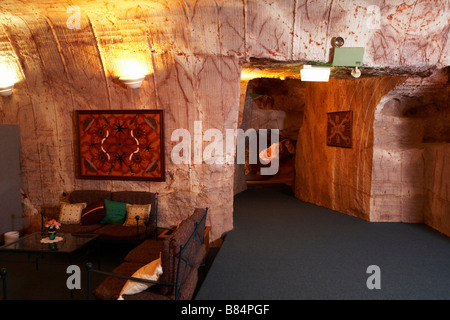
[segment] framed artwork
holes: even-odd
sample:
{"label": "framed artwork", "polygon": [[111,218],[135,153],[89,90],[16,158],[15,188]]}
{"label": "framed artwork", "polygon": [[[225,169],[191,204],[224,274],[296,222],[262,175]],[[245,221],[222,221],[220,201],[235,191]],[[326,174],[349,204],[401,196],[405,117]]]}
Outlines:
{"label": "framed artwork", "polygon": [[330,146],[349,148],[352,148],[352,126],[353,116],[352,111],[344,111],[338,112],[327,113],[327,145]]}
{"label": "framed artwork", "polygon": [[165,181],[163,110],[103,110],[76,111],[77,115],[78,142],[79,152],[79,177],[91,179],[111,179],[134,180]]}

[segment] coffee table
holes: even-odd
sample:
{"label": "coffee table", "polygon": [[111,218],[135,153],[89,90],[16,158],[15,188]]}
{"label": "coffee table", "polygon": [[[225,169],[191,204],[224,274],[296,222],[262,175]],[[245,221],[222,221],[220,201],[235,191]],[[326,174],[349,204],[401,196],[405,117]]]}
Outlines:
{"label": "coffee table", "polygon": [[37,232],[22,237],[15,241],[0,247],[0,252],[22,253],[35,254],[36,256],[36,269],[39,270],[39,257],[44,254],[52,254],[65,255],[69,256],[70,264],[72,264],[72,256],[83,249],[90,248],[94,244],[94,240],[99,236],[94,234],[81,234],[59,233],[57,235],[62,238],[62,241],[51,243],[41,243],[41,239],[46,238],[48,235]]}

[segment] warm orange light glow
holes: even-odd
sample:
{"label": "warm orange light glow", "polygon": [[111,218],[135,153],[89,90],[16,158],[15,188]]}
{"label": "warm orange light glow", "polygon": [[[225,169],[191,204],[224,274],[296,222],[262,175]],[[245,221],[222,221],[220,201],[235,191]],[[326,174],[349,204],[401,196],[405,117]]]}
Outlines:
{"label": "warm orange light glow", "polygon": [[13,68],[9,65],[1,62],[0,67],[0,88],[2,88],[14,85],[18,80],[16,73]]}
{"label": "warm orange light glow", "polygon": [[117,67],[118,75],[121,77],[129,77],[144,76],[149,74],[149,72],[147,66],[143,63],[135,59],[118,59],[117,62]]}
{"label": "warm orange light glow", "polygon": [[295,79],[299,79],[299,73],[298,69],[292,68],[269,68],[261,69],[257,67],[243,67],[241,74],[241,80],[248,81],[257,78],[274,78],[284,80],[287,78]]}
{"label": "warm orange light glow", "polygon": [[258,68],[243,68],[241,74],[241,80],[249,80],[257,78],[271,77],[268,73],[263,71]]}
{"label": "warm orange light glow", "polygon": [[0,63],[0,96],[8,96],[12,94],[12,90],[14,86],[14,85],[18,80],[16,73],[12,67],[9,64],[5,63]]}
{"label": "warm orange light glow", "polygon": [[142,82],[145,78],[148,73],[148,69],[145,64],[141,63],[134,59],[119,59],[117,62],[118,71],[119,75],[119,79],[130,88],[135,89],[139,88]]}

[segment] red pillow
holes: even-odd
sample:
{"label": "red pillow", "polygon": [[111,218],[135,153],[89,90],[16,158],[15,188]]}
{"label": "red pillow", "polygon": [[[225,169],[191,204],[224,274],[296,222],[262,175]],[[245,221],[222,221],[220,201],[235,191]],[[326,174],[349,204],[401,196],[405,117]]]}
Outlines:
{"label": "red pillow", "polygon": [[103,200],[94,203],[88,206],[84,209],[82,210],[81,221],[81,225],[89,225],[93,224],[98,223],[105,217],[106,213]]}

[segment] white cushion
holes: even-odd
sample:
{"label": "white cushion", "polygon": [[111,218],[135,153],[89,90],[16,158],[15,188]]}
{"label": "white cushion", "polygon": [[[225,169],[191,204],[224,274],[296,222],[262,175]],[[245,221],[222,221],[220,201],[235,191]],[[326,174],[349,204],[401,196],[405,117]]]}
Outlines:
{"label": "white cushion", "polygon": [[[137,278],[150,280],[157,281],[163,272],[161,264],[161,258],[159,258],[142,267],[133,274],[132,277]],[[124,300],[122,296],[124,294],[128,294],[130,295],[139,293],[144,291],[148,288],[154,284],[149,283],[139,282],[132,280],[127,280],[127,281],[121,291],[118,300]]]}
{"label": "white cushion", "polygon": [[59,221],[62,224],[80,224],[82,211],[87,205],[87,203],[76,203],[72,204],[63,202],[61,203]]}

